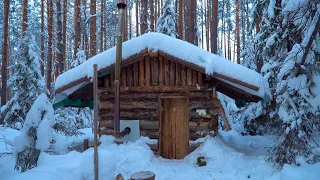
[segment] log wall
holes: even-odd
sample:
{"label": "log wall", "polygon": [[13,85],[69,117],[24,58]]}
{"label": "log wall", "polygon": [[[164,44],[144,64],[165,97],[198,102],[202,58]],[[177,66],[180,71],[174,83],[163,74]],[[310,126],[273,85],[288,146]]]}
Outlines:
{"label": "log wall", "polygon": [[[120,101],[120,120],[140,120],[140,131],[142,136],[147,136],[153,139],[157,139],[159,134],[158,101],[158,96],[185,96],[189,97],[189,138],[193,140],[206,136],[208,131],[212,130],[214,126],[211,119],[213,114],[212,94],[204,88],[199,90],[198,85],[203,85],[204,74],[182,64],[171,61],[163,55],[153,56],[146,55],[142,59],[138,60],[133,63],[122,68],[121,73],[120,92],[121,90]],[[113,84],[114,72],[104,77],[104,84],[99,90],[100,107],[99,114],[100,120],[101,134],[108,134],[108,129],[113,129],[114,103]],[[195,111],[198,109],[205,109],[208,115],[200,115]]]}

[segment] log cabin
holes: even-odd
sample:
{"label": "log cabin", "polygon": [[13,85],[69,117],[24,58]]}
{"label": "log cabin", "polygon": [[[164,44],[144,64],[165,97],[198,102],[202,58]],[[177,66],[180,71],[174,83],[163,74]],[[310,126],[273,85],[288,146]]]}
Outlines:
{"label": "log cabin", "polygon": [[[146,136],[152,139],[158,139],[158,144],[155,148],[163,157],[179,159],[188,154],[191,147],[188,140],[193,140],[217,133],[218,129],[218,112],[222,107],[216,95],[217,91],[236,100],[244,100],[248,102],[257,102],[264,98],[271,97],[267,83],[261,75],[254,71],[204,50],[187,42],[158,33],[148,33],[123,43],[123,50],[121,67],[120,90],[120,119],[123,121],[138,120],[140,136]],[[55,94],[54,107],[93,107],[93,86],[91,80],[93,63],[98,65],[99,125],[99,135],[111,134],[113,128],[114,114],[114,75],[116,52],[115,46],[93,57],[82,64],[60,75],[57,79],[55,85]]]}

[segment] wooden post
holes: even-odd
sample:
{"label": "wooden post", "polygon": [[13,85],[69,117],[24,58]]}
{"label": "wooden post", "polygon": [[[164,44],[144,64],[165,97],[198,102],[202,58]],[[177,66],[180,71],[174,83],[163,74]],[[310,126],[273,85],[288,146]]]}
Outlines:
{"label": "wooden post", "polygon": [[83,147],[83,151],[86,151],[89,147],[89,143],[88,138],[85,138],[84,141]]}
{"label": "wooden post", "polygon": [[97,180],[98,180],[98,143],[98,101],[99,103],[98,96],[98,83],[97,68],[97,64],[94,64],[93,69],[94,67],[93,85],[93,92],[94,110],[94,179]]}
{"label": "wooden post", "polygon": [[219,106],[219,102],[217,97],[216,88],[217,87],[213,87],[213,95],[212,93],[213,97],[213,125],[214,135],[215,137],[218,133],[218,118]]}
{"label": "wooden post", "polygon": [[231,128],[227,118],[223,107],[219,99],[218,100],[220,113],[225,124],[226,129],[227,131],[231,130]]}

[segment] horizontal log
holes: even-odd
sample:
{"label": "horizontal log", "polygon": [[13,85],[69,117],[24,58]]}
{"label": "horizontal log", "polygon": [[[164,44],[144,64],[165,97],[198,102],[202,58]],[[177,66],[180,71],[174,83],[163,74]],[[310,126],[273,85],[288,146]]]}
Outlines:
{"label": "horizontal log", "polygon": [[[130,112],[120,111],[120,119],[125,120],[137,120],[144,119],[157,120],[158,118],[158,116],[157,111],[148,111],[142,110],[144,111],[134,112]],[[100,110],[99,113],[100,118],[111,119],[113,119],[114,113],[113,111],[105,110]]]}
{"label": "horizontal log", "polygon": [[[158,121],[158,111],[156,110],[151,110],[143,109],[145,110],[137,109],[132,109],[129,111],[128,109],[127,111],[120,109],[120,119],[123,120],[143,120],[147,119],[153,121]],[[212,118],[211,117],[210,111],[209,113],[207,109],[207,113],[209,114],[205,115],[200,115],[194,110],[190,110],[189,113],[189,120],[197,121],[201,120],[205,119],[204,120],[208,121]],[[102,119],[108,120],[113,119],[114,115],[114,111],[112,109],[110,110],[101,109],[99,112],[99,116],[101,120]]]}
{"label": "horizontal log", "polygon": [[[151,139],[158,139],[159,135],[159,133],[158,131],[150,130],[141,130],[140,133],[141,136],[149,137]],[[212,134],[208,132],[201,134],[195,133],[194,131],[190,131],[189,134],[189,140],[196,140],[200,138],[204,138],[205,136],[210,135],[212,136]],[[99,130],[99,134],[102,135],[113,135],[111,134],[115,131],[114,130],[109,128],[101,127]]]}
{"label": "horizontal log", "polygon": [[[141,130],[151,130],[158,131],[159,125],[158,126],[158,121],[141,120],[139,120],[140,131]],[[104,121],[100,121],[100,127],[113,128],[114,125],[113,120],[102,120]]]}
{"label": "horizontal log", "polygon": [[[149,131],[151,132],[145,131],[140,131],[141,136],[145,136],[150,138],[151,139],[158,139],[159,133],[157,132]],[[206,136],[211,134],[209,133],[198,134],[196,133],[190,133],[189,131],[189,140],[196,140],[200,138],[204,138]]]}
{"label": "horizontal log", "polygon": [[[207,130],[211,129],[212,124],[211,122],[207,122],[197,121],[198,122],[193,121],[189,121],[189,130],[195,131],[200,130]],[[159,130],[159,126],[158,121],[140,120],[139,119],[140,130],[152,130],[157,131]],[[113,120],[102,120],[104,121],[100,121],[100,127],[112,128],[110,129],[112,129],[114,125]]]}
{"label": "horizontal log", "polygon": [[157,131],[140,131],[140,135],[142,136],[149,137],[151,139],[158,139],[159,135],[159,132]]}
{"label": "horizontal log", "polygon": [[[210,94],[212,93],[210,92],[184,92],[186,93],[181,92],[178,92],[174,93],[132,93],[120,94],[120,100],[149,100],[158,101],[158,96],[187,96],[189,99],[189,101],[195,100],[199,101],[206,100],[211,100]],[[105,101],[110,100],[114,101],[114,93],[112,92],[108,92],[110,93],[100,93],[99,96],[101,101]]]}
{"label": "horizontal log", "polygon": [[[186,86],[182,87],[172,86],[155,86],[141,87],[137,86],[131,87],[125,86],[121,86],[120,89],[120,93],[125,93],[129,92],[138,93],[151,93],[164,92],[162,93],[171,92],[198,92],[205,91],[207,88],[207,86]],[[98,93],[113,93],[114,91],[114,87],[102,87],[98,89]]]}
{"label": "horizontal log", "polygon": [[[124,110],[129,109],[158,109],[158,103],[156,102],[151,102],[135,101],[131,102],[125,101],[120,101],[120,109]],[[100,101],[99,108],[102,109],[114,109],[114,102],[110,101]]]}
{"label": "horizontal log", "polygon": [[215,77],[216,77],[232,82],[242,86],[246,87],[255,91],[258,91],[259,89],[259,87],[242,81],[231,77],[225,76],[227,75],[220,74],[215,72],[215,74],[214,72],[212,76]]}

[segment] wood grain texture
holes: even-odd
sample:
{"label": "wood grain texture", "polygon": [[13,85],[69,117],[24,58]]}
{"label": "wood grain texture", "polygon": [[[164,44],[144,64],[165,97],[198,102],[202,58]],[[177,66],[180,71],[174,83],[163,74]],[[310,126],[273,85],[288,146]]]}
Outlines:
{"label": "wood grain texture", "polygon": [[149,56],[145,56],[145,84],[146,86],[150,86],[151,84],[151,74],[150,70],[151,72],[150,62],[150,58]]}

